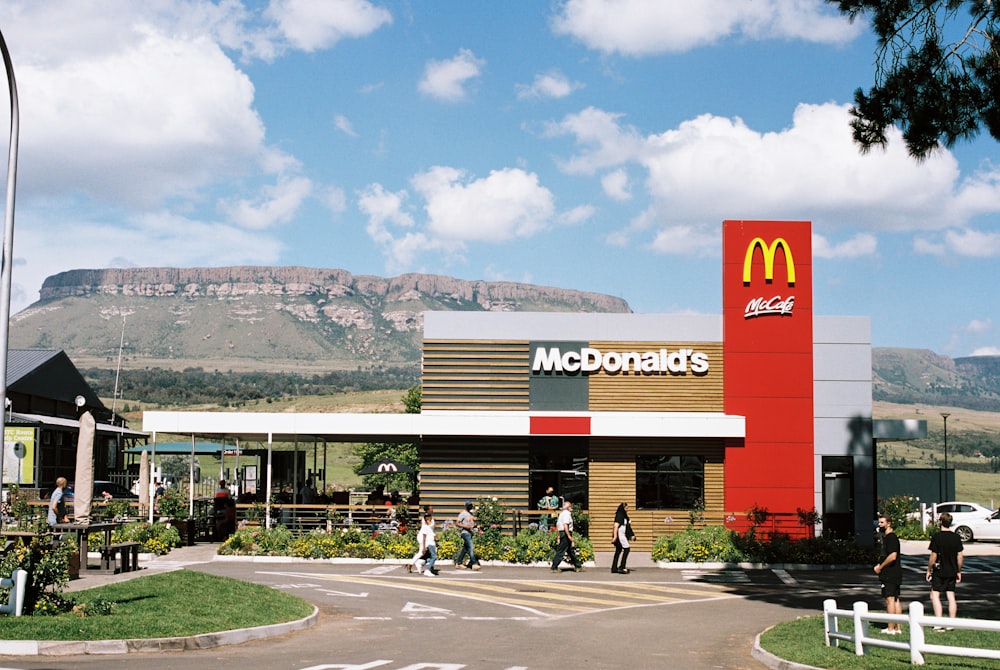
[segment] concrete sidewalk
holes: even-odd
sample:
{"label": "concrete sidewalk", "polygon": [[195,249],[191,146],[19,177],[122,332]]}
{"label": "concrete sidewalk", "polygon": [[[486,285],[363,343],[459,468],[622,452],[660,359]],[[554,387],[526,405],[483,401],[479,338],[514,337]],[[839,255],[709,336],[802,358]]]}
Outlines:
{"label": "concrete sidewalk", "polygon": [[[65,589],[66,592],[81,591],[127,580],[157,572],[163,572],[179,569],[189,565],[208,563],[214,560],[219,543],[198,543],[193,546],[174,547],[168,554],[161,556],[150,554],[140,554],[139,564],[140,570],[131,572],[115,574],[100,574],[93,570],[81,571],[80,579],[71,580]],[[91,552],[89,560],[91,565],[96,565],[99,561],[99,554]]]}

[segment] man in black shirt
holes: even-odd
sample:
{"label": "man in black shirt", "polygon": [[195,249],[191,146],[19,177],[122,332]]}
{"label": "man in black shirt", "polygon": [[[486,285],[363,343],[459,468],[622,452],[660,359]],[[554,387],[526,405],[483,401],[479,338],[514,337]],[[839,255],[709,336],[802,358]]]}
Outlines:
{"label": "man in black shirt", "polygon": [[[953,618],[957,617],[956,585],[962,581],[962,571],[964,546],[961,540],[951,529],[953,519],[950,513],[944,512],[939,517],[941,530],[933,535],[930,544],[930,557],[925,580],[931,583],[931,599],[935,617],[942,617],[941,592],[945,592],[948,600],[949,617]],[[935,631],[946,630],[937,625]]]}
{"label": "man in black shirt", "polygon": [[[881,562],[874,566],[874,571],[880,578],[882,595],[885,599],[888,614],[902,614],[902,608],[900,597],[902,574],[900,542],[893,529],[889,518],[883,514],[878,518],[878,527],[881,534]],[[897,635],[902,633],[901,624],[897,623],[889,623],[884,632],[888,635]]]}

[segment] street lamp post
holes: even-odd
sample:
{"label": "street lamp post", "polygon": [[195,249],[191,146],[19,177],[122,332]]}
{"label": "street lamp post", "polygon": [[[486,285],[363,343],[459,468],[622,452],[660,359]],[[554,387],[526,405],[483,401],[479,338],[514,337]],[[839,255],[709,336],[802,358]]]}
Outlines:
{"label": "street lamp post", "polygon": [[[19,131],[19,109],[15,76],[11,57],[1,31],[0,34],[0,55],[3,61],[10,99],[10,128],[3,232],[2,255],[0,259],[0,408],[5,406],[7,398],[6,382],[7,378],[10,303],[12,279],[12,269],[14,218],[14,209]],[[0,487],[1,489],[4,469],[3,454],[3,441],[0,437]],[[6,424],[3,420],[3,413],[0,409],[0,433],[5,433]]]}
{"label": "street lamp post", "polygon": [[951,413],[942,412],[941,415],[944,422],[944,427],[943,431],[944,435],[944,466],[945,488],[945,500],[950,500],[950,496],[948,478],[948,443],[947,420]]}

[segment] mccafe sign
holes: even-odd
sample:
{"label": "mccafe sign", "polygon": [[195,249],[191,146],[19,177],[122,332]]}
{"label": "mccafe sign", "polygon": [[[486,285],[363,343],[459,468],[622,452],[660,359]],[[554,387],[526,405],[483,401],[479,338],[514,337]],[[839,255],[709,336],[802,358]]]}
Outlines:
{"label": "mccafe sign", "polygon": [[540,347],[535,350],[532,366],[532,374],[553,373],[578,374],[591,374],[599,372],[610,374],[632,373],[646,375],[681,375],[685,374],[704,375],[709,371],[708,354],[688,348],[680,348],[675,350],[661,349],[642,352],[630,352],[604,351],[591,347],[583,347],[564,350],[559,347]]}
{"label": "mccafe sign", "polygon": [[[763,265],[763,278],[766,285],[771,285],[774,280],[774,272],[775,256],[780,248],[785,259],[787,287],[792,288],[795,284],[795,266],[791,249],[785,238],[777,237],[769,245],[760,237],[755,237],[747,247],[743,267],[743,282],[746,287],[752,284],[756,253],[760,248]],[[795,295],[762,295],[751,299],[747,304],[744,311],[744,318],[747,319],[764,316],[782,316],[791,315],[794,305]]]}

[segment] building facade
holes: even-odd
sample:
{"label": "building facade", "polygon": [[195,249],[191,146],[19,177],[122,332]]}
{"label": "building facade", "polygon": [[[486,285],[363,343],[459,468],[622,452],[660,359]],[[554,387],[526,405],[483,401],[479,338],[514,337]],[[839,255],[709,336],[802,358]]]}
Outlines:
{"label": "building facade", "polygon": [[609,528],[619,502],[629,502],[641,549],[657,536],[683,529],[690,523],[723,523],[741,530],[764,519],[761,528],[800,536],[813,535],[812,512],[821,515],[827,531],[844,537],[867,536],[874,505],[871,435],[871,350],[868,318],[814,317],[812,307],[811,228],[808,222],[726,221],[723,233],[723,310],[721,315],[684,315],[434,312],[425,314],[422,415],[443,417],[524,416],[523,430],[506,435],[422,436],[421,500],[450,512],[471,496],[498,496],[517,509],[531,509],[547,487],[589,510],[592,524]]}

